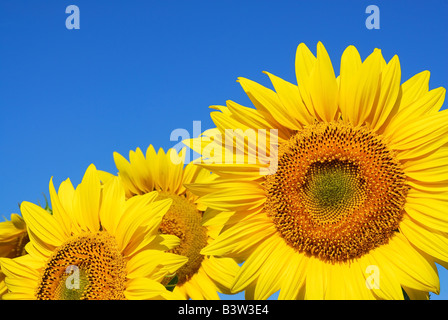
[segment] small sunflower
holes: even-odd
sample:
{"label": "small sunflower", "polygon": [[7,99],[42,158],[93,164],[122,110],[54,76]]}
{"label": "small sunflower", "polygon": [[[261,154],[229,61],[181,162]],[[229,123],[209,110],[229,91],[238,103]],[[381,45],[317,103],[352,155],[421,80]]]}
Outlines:
{"label": "small sunflower", "polygon": [[188,257],[188,262],[177,271],[177,284],[173,292],[177,293],[186,299],[219,299],[217,292],[230,294],[229,288],[239,268],[238,264],[231,258],[217,258],[200,254],[201,250],[217,236],[221,228],[214,226],[209,226],[203,219],[203,213],[207,208],[198,201],[198,197],[194,195],[186,189],[184,185],[196,182],[201,183],[212,180],[214,176],[210,175],[210,172],[190,163],[185,166],[185,149],[177,153],[175,149],[169,149],[166,153],[161,148],[157,153],[151,144],[147,149],[146,157],[139,148],[129,153],[129,162],[118,153],[114,153],[114,159],[118,171],[118,175],[123,183],[127,198],[131,199],[136,196],[140,196],[155,190],[159,192],[158,199],[172,199],[172,205],[163,219],[159,229],[160,234],[174,235],[180,238],[180,245],[169,251]]}
{"label": "small sunflower", "polygon": [[86,299],[110,300],[114,299],[176,299],[177,297],[160,283],[167,276],[173,273],[187,261],[186,257],[164,252],[180,243],[176,237],[160,235],[158,229],[163,216],[171,205],[171,200],[154,201],[158,196],[157,191],[126,201],[124,189],[116,178],[110,179],[102,186],[96,167],[92,165],[87,169],[80,185],[75,189],[69,179],[61,183],[57,193],[51,179],[49,187],[52,207],[52,214],[37,205],[27,202],[21,203],[21,210],[26,226],[30,242],[24,246],[27,254],[14,258],[0,258],[0,262],[8,290],[3,299],[73,300]]}
{"label": "small sunflower", "polygon": [[[363,61],[355,47],[349,46],[341,57],[340,75],[336,77],[328,53],[319,41],[316,56],[303,44],[298,45],[295,63],[297,86],[267,72],[275,91],[244,78],[237,79],[256,108],[248,108],[229,100],[225,106],[215,106],[211,116],[217,128],[205,132],[201,137],[184,142],[202,155],[201,165],[220,177],[210,182],[193,184],[188,188],[200,197],[200,202],[215,210],[208,218],[209,223],[225,223],[224,231],[212,243],[202,250],[202,254],[245,259],[231,290],[245,290],[248,299],[265,299],[280,290],[278,299],[403,299],[406,295],[413,299],[428,298],[428,292],[439,293],[439,281],[435,262],[448,267],[448,110],[440,111],[445,95],[445,88],[428,89],[429,71],[421,72],[402,84],[399,59],[395,55],[387,64],[378,48]],[[244,161],[229,163],[223,156],[233,152],[234,144],[224,144],[231,132],[241,142],[235,146]],[[256,161],[249,162],[255,151],[259,152]]]}

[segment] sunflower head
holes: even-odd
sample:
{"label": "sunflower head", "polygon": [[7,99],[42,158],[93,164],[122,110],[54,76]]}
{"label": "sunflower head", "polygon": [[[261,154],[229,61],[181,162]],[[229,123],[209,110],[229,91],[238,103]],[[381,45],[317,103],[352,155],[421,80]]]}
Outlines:
{"label": "sunflower head", "polygon": [[[229,100],[225,106],[214,106],[211,115],[216,127],[205,132],[198,138],[186,140],[185,144],[202,155],[199,164],[212,171],[218,178],[203,184],[194,184],[188,187],[215,213],[206,218],[209,224],[224,224],[223,232],[201,253],[245,260],[232,288],[235,292],[245,289],[248,298],[266,298],[280,289],[280,298],[355,299],[387,298],[402,299],[404,291],[410,297],[427,297],[427,291],[438,292],[439,288],[435,262],[446,265],[448,261],[448,220],[442,212],[447,208],[448,110],[440,111],[445,95],[445,88],[428,89],[429,72],[424,71],[401,84],[401,63],[396,55],[388,63],[377,48],[363,61],[354,46],[348,46],[341,57],[340,72],[337,77],[325,47],[319,41],[316,56],[302,43],[297,48],[295,65],[297,84],[292,84],[266,71],[274,91],[241,76],[238,81],[255,107],[245,107]],[[268,143],[266,132],[277,132],[278,143],[274,151],[276,170],[265,175],[259,173],[265,168]],[[376,265],[381,271],[383,284],[380,289],[373,291],[366,286],[367,270]],[[225,143],[229,131],[254,132],[253,136],[241,134],[233,144]],[[240,154],[246,162],[224,162],[223,154]],[[257,161],[246,161],[256,152]]]}
{"label": "sunflower head", "polygon": [[5,281],[9,291],[4,297],[8,299],[39,299],[46,300],[97,299],[106,300],[125,299],[176,298],[160,283],[165,276],[173,273],[187,261],[185,257],[165,252],[178,244],[179,240],[174,236],[159,235],[158,229],[164,215],[171,205],[171,199],[156,201],[158,194],[154,192],[126,201],[124,189],[116,177],[102,184],[96,169],[92,164],[87,170],[81,183],[75,189],[69,180],[64,181],[57,192],[50,180],[50,192],[52,208],[52,214],[37,205],[27,202],[22,203],[21,209],[27,228],[30,241],[25,247],[27,254],[14,258],[0,258],[2,270],[6,276]]}
{"label": "sunflower head", "polygon": [[[174,292],[181,294],[184,298],[203,299],[219,299],[217,292],[230,293],[229,289],[234,275],[239,267],[233,259],[210,259],[200,252],[219,232],[216,228],[203,225],[203,216],[207,207],[203,205],[196,195],[187,190],[186,186],[193,183],[204,183],[215,178],[210,172],[192,163],[185,164],[185,149],[178,152],[174,149],[170,149],[165,152],[162,148],[156,153],[151,144],[146,151],[146,155],[138,148],[134,151],[129,151],[129,161],[119,154],[114,152],[114,157],[118,172],[118,176],[124,187],[128,199],[158,190],[157,200],[171,200],[172,204],[162,220],[158,232],[163,235],[173,235],[180,239],[179,245],[168,252],[188,257],[188,262],[176,271],[177,282]],[[168,278],[164,280],[166,284],[172,279]]]}

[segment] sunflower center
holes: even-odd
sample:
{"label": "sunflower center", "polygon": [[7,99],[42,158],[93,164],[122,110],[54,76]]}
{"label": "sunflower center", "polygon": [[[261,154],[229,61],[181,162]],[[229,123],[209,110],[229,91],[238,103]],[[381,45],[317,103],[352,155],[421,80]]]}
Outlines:
{"label": "sunflower center", "polygon": [[398,162],[381,138],[364,127],[354,127],[338,122],[336,123],[320,123],[308,126],[294,135],[279,148],[278,170],[275,174],[267,176],[265,186],[267,197],[265,209],[274,222],[279,232],[288,244],[298,251],[314,256],[326,261],[344,261],[360,257],[375,248],[387,242],[397,229],[401,219],[408,188],[405,176]]}
{"label": "sunflower center", "polygon": [[105,232],[99,232],[95,233],[86,233],[75,236],[71,238],[61,246],[57,248],[44,267],[36,294],[37,299],[50,300],[120,300],[125,299],[124,295],[126,279],[126,263],[116,243],[115,238]]}
{"label": "sunflower center", "polygon": [[207,235],[206,228],[201,226],[202,214],[193,204],[184,197],[166,192],[159,192],[158,200],[169,198],[174,200],[170,208],[163,218],[159,231],[163,234],[169,234],[177,236],[180,240],[180,245],[168,252],[170,252],[188,257],[188,262],[178,269],[177,273],[179,286],[186,282],[197,272],[200,267],[204,257],[200,252],[207,244]]}
{"label": "sunflower center", "polygon": [[302,189],[303,194],[303,198],[309,211],[313,219],[322,223],[327,222],[327,223],[340,221],[342,219],[349,208],[359,205],[365,199],[365,181],[360,178],[360,174],[358,166],[348,161],[332,160],[331,161],[317,162],[312,163],[305,174],[304,183],[298,187]]}

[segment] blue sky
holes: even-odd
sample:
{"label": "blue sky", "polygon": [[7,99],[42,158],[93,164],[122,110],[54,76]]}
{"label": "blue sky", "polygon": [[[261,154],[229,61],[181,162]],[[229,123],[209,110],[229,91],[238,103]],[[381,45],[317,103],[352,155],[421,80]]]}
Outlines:
{"label": "blue sky", "polygon": [[[89,163],[93,163],[100,169],[116,172],[112,154],[115,150],[127,157],[129,150],[139,147],[145,150],[149,144],[167,149],[178,142],[170,140],[170,133],[177,128],[183,128],[192,133],[193,121],[201,121],[202,130],[213,127],[207,106],[225,103],[228,99],[250,106],[249,101],[236,81],[237,77],[242,76],[270,86],[263,69],[295,83],[294,61],[297,45],[303,41],[314,52],[318,41],[322,41],[330,55],[337,74],[341,54],[348,45],[356,45],[363,59],[375,48],[381,48],[386,61],[398,54],[402,68],[402,81],[423,70],[431,71],[430,88],[448,87],[448,38],[448,3],[444,0],[412,1],[366,1],[362,0],[320,1],[130,1],[43,0],[39,1],[1,0],[0,5],[0,168],[0,215],[9,217],[23,200],[44,203],[43,193],[48,194],[48,182],[52,175],[56,185],[68,177],[77,185]],[[380,10],[380,29],[368,30],[365,25],[367,5],[376,4]],[[80,30],[66,28],[66,6],[78,5],[80,12]],[[448,299],[448,272],[440,267],[441,295],[432,299]]]}

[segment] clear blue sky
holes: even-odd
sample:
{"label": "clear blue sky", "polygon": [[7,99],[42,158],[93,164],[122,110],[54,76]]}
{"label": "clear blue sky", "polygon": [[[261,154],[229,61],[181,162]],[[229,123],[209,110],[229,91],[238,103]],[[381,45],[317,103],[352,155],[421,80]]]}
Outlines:
{"label": "clear blue sky", "polygon": [[[77,185],[90,162],[101,169],[116,172],[112,154],[114,150],[126,156],[130,150],[139,147],[145,150],[150,143],[157,147],[170,148],[178,142],[170,140],[170,133],[177,128],[183,128],[192,133],[193,121],[202,120],[202,129],[212,128],[208,105],[224,104],[227,98],[248,106],[250,102],[235,80],[240,75],[269,86],[264,70],[294,82],[294,59],[297,45],[304,41],[314,53],[318,41],[322,41],[330,54],[337,74],[341,54],[347,45],[356,45],[363,59],[376,47],[381,48],[387,61],[396,53],[401,60],[403,81],[423,70],[431,70],[430,88],[448,87],[448,38],[448,2],[444,0],[410,1],[366,1],[362,0],[330,1],[247,1],[130,1],[42,0],[38,1],[2,0],[0,4],[0,168],[0,216],[7,216],[18,211],[18,203],[23,201],[44,202],[43,193],[48,194],[48,182],[52,175],[56,185],[68,177]],[[368,30],[365,25],[367,5],[376,4],[380,10],[380,30]],[[80,30],[66,29],[66,6],[76,4],[80,11]],[[433,299],[448,299],[448,272],[440,267],[441,296],[432,295]]]}

